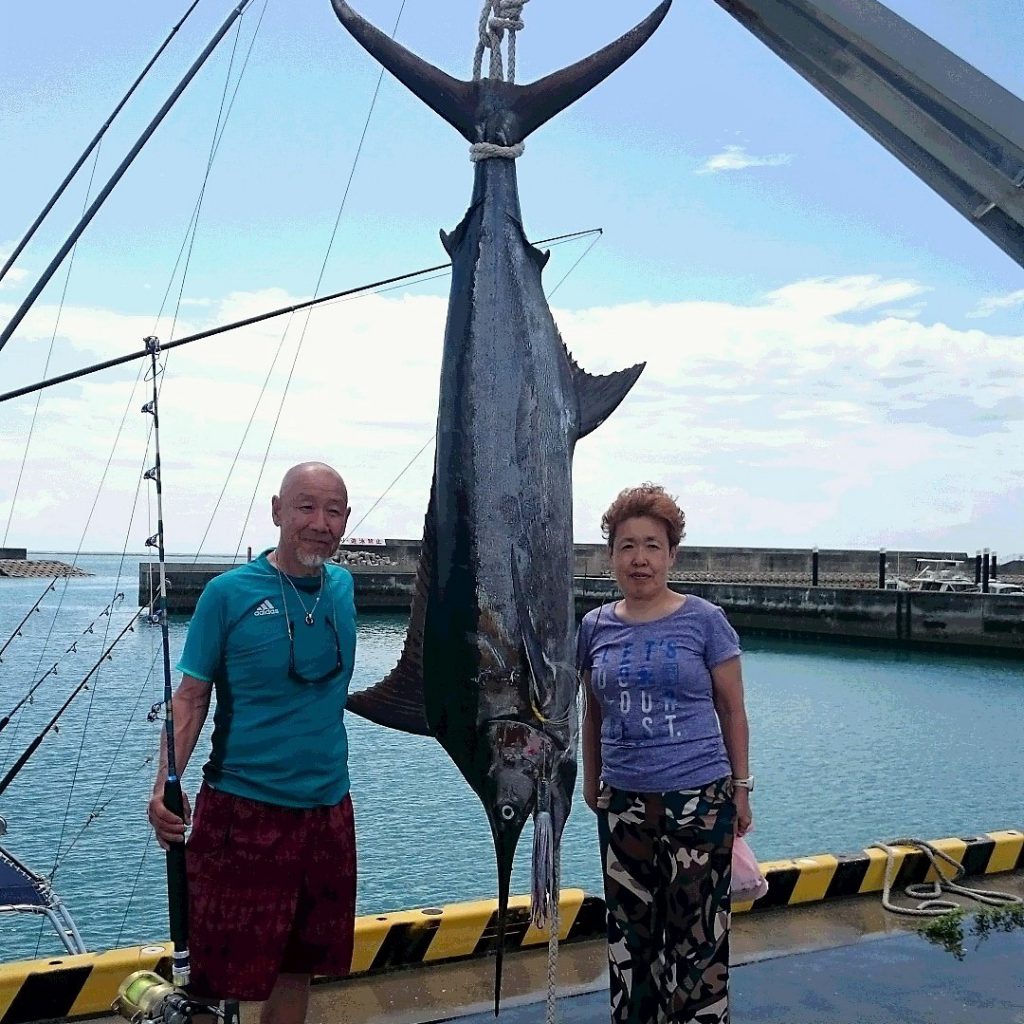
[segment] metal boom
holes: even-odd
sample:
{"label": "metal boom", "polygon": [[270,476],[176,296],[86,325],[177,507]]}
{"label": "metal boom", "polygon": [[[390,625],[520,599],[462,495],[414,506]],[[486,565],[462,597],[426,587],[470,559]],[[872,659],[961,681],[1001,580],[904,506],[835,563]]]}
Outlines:
{"label": "metal boom", "polygon": [[1024,102],[875,0],[715,0],[722,7],[864,129],[1021,266],[1024,261]]}

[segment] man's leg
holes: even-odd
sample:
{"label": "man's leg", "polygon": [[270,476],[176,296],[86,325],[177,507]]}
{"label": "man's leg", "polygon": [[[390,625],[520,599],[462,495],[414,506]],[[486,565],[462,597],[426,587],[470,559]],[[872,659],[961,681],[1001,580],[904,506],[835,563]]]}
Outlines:
{"label": "man's leg", "polygon": [[309,1002],[310,974],[288,974],[282,973],[278,977],[271,995],[262,1005],[260,1018],[261,1024],[304,1024]]}

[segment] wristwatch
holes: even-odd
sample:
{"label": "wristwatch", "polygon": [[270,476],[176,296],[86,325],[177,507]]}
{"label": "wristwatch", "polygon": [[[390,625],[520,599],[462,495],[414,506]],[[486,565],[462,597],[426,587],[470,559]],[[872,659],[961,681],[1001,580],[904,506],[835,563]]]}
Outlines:
{"label": "wristwatch", "polygon": [[733,784],[735,788],[745,789],[750,793],[752,793],[754,789],[754,776],[752,774],[745,778],[733,778]]}

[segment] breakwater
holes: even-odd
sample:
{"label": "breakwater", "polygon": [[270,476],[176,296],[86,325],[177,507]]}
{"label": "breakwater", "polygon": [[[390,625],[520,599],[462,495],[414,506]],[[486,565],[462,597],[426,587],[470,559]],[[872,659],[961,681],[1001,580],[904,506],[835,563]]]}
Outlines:
{"label": "breakwater", "polygon": [[[1024,596],[878,589],[879,552],[818,552],[818,585],[811,585],[810,560],[813,552],[754,549],[705,549],[690,549],[683,567],[677,559],[671,586],[723,606],[736,628],[788,635],[882,643],[906,648],[925,647],[984,650],[1024,657]],[[360,611],[409,610],[414,590],[418,542],[389,542],[388,547],[371,551],[342,552],[342,561],[353,571],[356,604]],[[578,614],[618,597],[616,582],[607,574],[605,551],[601,545],[577,545],[574,590]],[[212,563],[167,565],[169,610],[175,614],[189,614],[207,581],[230,566]],[[139,566],[139,604],[148,603],[157,586],[157,570],[150,562]],[[913,565],[916,558],[943,557],[933,553],[899,552],[899,559]]]}

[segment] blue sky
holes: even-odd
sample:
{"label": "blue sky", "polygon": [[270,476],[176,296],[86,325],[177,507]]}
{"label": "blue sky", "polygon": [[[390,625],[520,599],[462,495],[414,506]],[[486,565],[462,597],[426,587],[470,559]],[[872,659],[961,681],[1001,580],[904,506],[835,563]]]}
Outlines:
{"label": "blue sky", "polygon": [[[577,538],[596,539],[600,511],[618,488],[645,478],[665,480],[689,511],[689,541],[697,543],[1024,549],[1017,513],[1024,487],[1021,325],[1024,283],[1015,264],[711,1],[677,0],[660,32],[626,67],[530,139],[518,172],[527,231],[536,238],[600,225],[605,232],[551,301],[568,345],[585,366],[601,373],[646,357],[649,368],[622,409],[577,451]],[[316,283],[379,72],[345,35],[327,2],[269,2],[209,177],[175,335],[308,295]],[[293,324],[205,547],[217,551],[266,538],[265,513],[241,531],[250,497],[261,511],[285,466],[301,457],[325,457],[347,470],[357,521],[432,434],[447,282],[442,280],[329,309],[311,319],[264,477],[259,468],[301,323]],[[63,271],[0,357],[3,389],[38,377],[57,324],[50,373],[133,349],[154,328],[168,338],[171,320],[156,321],[182,240],[202,182],[231,51],[230,36],[189,88],[82,239],[58,322]],[[186,5],[110,3],[8,8],[0,18],[0,252],[10,248]],[[335,290],[444,260],[436,233],[462,218],[473,177],[463,139],[385,76],[327,265],[323,290]],[[133,368],[58,389],[43,398],[7,540],[36,547],[120,548],[128,527],[144,430],[133,413],[115,447],[118,424],[132,397]],[[182,550],[199,544],[284,325],[172,355],[164,399],[169,516]],[[1023,95],[1024,8],[1007,0],[892,0],[889,6],[1016,94]],[[646,5],[578,5],[532,0],[519,45],[519,80],[531,80],[600,47],[646,13]],[[204,0],[102,147],[95,180],[102,183],[230,7]],[[454,75],[468,76],[479,4],[406,2],[397,38]],[[429,449],[359,529],[368,534],[418,536],[429,481]],[[85,199],[84,174],[18,262],[19,276],[0,290],[5,320],[70,229]],[[34,400],[0,406],[0,530],[5,526]],[[356,8],[387,31],[394,25],[400,0],[363,0]],[[580,243],[555,249],[545,280],[555,284],[586,248]],[[264,5],[254,0],[239,35],[236,72]],[[97,513],[85,530],[85,511],[97,498]]]}

